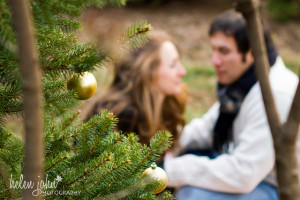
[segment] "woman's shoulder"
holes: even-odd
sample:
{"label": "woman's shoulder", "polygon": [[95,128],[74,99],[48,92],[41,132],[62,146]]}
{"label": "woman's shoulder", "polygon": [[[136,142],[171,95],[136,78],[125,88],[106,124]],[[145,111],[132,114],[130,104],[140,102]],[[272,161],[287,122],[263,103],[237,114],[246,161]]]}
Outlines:
{"label": "woman's shoulder", "polygon": [[139,115],[137,107],[132,104],[131,104],[127,106],[116,116],[118,119],[118,129],[124,132],[138,132],[138,127]]}
{"label": "woman's shoulder", "polygon": [[124,108],[119,114],[118,116],[120,117],[124,117],[130,119],[137,117],[138,115],[137,107],[132,104],[130,104]]}

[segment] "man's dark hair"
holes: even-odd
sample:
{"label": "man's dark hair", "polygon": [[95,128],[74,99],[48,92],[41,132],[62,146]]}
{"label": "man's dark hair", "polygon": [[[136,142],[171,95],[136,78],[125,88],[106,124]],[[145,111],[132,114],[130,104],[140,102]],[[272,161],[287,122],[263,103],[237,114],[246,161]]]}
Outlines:
{"label": "man's dark hair", "polygon": [[[236,11],[232,10],[230,10],[222,13],[215,18],[210,27],[209,33],[209,37],[210,36],[217,32],[221,32],[225,34],[227,36],[231,36],[235,39],[238,49],[238,51],[242,53],[244,55],[249,51],[250,47],[247,31],[246,21],[245,20],[241,14]],[[264,29],[264,34],[267,51],[268,53],[272,52],[277,51],[271,38],[270,32],[265,26]]]}

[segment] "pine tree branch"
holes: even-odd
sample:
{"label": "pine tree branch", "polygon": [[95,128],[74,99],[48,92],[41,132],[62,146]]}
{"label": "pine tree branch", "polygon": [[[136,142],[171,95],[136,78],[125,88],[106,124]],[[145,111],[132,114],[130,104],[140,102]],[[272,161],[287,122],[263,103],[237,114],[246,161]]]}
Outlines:
{"label": "pine tree branch", "polygon": [[156,200],[173,200],[174,199],[172,195],[173,194],[171,194],[167,191],[163,193],[159,195],[158,194],[158,199]]}
{"label": "pine tree branch", "polygon": [[[113,151],[106,155],[106,157],[103,162],[102,162],[98,164],[93,168],[91,170],[87,171],[82,175],[69,183],[65,184],[65,185],[69,186],[73,184],[83,177],[86,176],[92,172],[97,169],[104,164],[105,164],[109,161],[111,160],[111,155],[115,153],[118,150],[114,150],[116,151]],[[123,137],[121,137],[115,141],[111,146],[115,146],[115,145],[120,143],[120,142]],[[101,176],[103,177],[106,175]]]}
{"label": "pine tree branch", "polygon": [[[134,159],[138,157],[136,156],[130,159],[125,160],[127,161],[122,161],[123,164],[127,163],[125,162],[129,163],[133,161],[137,161]],[[91,183],[96,181],[99,182],[99,178],[97,177],[94,179],[93,179],[90,181]],[[121,179],[123,180],[119,183],[121,183],[127,180],[130,176],[131,178],[132,173],[131,175],[128,176],[127,174],[126,177],[127,179]],[[132,151],[138,152],[139,150],[138,146],[135,150]],[[112,145],[117,145],[115,144],[119,143],[120,139],[119,141],[117,141]],[[117,150],[113,151],[111,153],[112,156]],[[111,185],[113,183],[115,183],[113,182],[110,184],[108,185]],[[126,152],[123,153],[126,154]]]}
{"label": "pine tree branch", "polygon": [[15,192],[14,188],[11,188],[10,186],[8,174],[9,174],[7,170],[6,170],[4,166],[5,166],[4,162],[0,157],[0,176],[1,176],[5,186],[9,192],[10,193],[10,197],[14,199],[17,198],[16,192]]}
{"label": "pine tree branch", "polygon": [[84,177],[86,177],[92,172],[97,169],[108,161],[106,160],[109,160],[109,158],[105,158],[103,162],[98,164],[93,168],[88,171],[85,171],[82,175],[70,182],[65,184],[65,185],[69,186],[73,184],[79,180]]}
{"label": "pine tree branch", "polygon": [[[112,144],[110,145],[114,145],[112,146],[116,145],[121,142],[121,140],[123,137],[122,136],[120,137]],[[91,159],[92,153],[95,151],[91,152],[90,151],[90,156],[89,161]],[[112,150],[111,154],[114,154],[117,150],[113,151]],[[101,139],[100,137],[97,142]]]}
{"label": "pine tree branch", "polygon": [[[50,109],[53,105],[60,113],[60,114],[64,112],[64,106],[65,106],[69,103],[70,99],[73,100],[74,100],[74,94],[72,93],[65,93],[64,95],[56,97],[57,98],[53,98],[51,99],[45,98],[47,102],[45,106],[43,107],[46,109]],[[59,105],[60,101],[63,101],[64,103],[63,105]],[[73,106],[77,103],[77,102],[72,101],[74,102],[71,102]]]}
{"label": "pine tree branch", "polygon": [[66,124],[65,124],[61,127],[61,131],[63,131],[76,119],[81,112],[79,109],[75,114],[73,114],[71,118],[69,118]]}
{"label": "pine tree branch", "polygon": [[81,26],[81,24],[79,22],[66,19],[64,19],[60,18],[62,19],[57,19],[57,21],[56,25],[63,31],[69,32],[74,31],[80,28]]}
{"label": "pine tree branch", "polygon": [[[136,170],[134,174],[134,172],[130,173],[132,174],[126,175],[126,179],[122,179],[120,183],[123,183],[124,182],[131,177],[136,174]],[[137,160],[138,155],[136,153],[136,156],[132,158],[130,159],[132,160],[127,160],[128,163],[132,161],[136,162]],[[135,148],[136,149],[132,151],[134,152],[138,152],[139,151],[139,147],[138,146]]]}
{"label": "pine tree branch", "polygon": [[70,57],[70,60],[75,59],[73,58],[78,57],[92,50],[96,50],[92,48],[87,48],[87,49],[81,52]]}
{"label": "pine tree branch", "polygon": [[5,150],[16,153],[17,154],[18,154],[20,153],[16,150],[11,149],[2,147],[1,149],[0,147],[0,150]]}
{"label": "pine tree branch", "polygon": [[46,45],[45,47],[41,48],[39,48],[39,52],[42,52],[50,48],[52,46],[50,45]]}
{"label": "pine tree branch", "polygon": [[[46,40],[46,42],[41,42],[40,45],[45,45],[46,43],[46,47],[51,47],[55,48],[60,47],[65,47],[64,44],[73,45],[79,45],[77,41],[77,37],[75,34],[69,33],[65,33],[61,31],[57,31],[57,30],[53,28],[49,28],[48,26],[44,26],[40,24],[36,24],[38,31],[37,29],[37,33],[36,33],[39,40],[40,41]],[[57,45],[52,45],[55,44]],[[39,51],[42,52],[44,51]]]}
{"label": "pine tree branch", "polygon": [[51,130],[49,134],[46,134],[45,139],[43,140],[47,141],[48,137],[49,136],[53,134],[51,133],[53,133],[55,128],[55,124],[52,124]]}
{"label": "pine tree branch", "polygon": [[52,25],[52,20],[51,22],[48,12],[49,14],[49,10],[47,7],[46,9],[44,5],[46,4],[39,4],[42,6],[40,6],[42,9],[43,16],[44,16],[47,22],[47,24]]}
{"label": "pine tree branch", "polygon": [[[122,179],[120,183],[124,182],[124,181],[133,175],[134,174],[129,174],[131,175],[126,175],[126,179]],[[115,179],[116,181],[109,182],[111,183],[107,185],[109,186],[106,188],[110,188],[112,185],[113,184],[118,180],[119,181],[121,180]],[[128,160],[126,161],[121,162],[124,164],[132,162],[131,160]],[[134,160],[133,158],[132,160]],[[99,197],[98,195],[97,197]]]}
{"label": "pine tree branch", "polygon": [[[129,28],[125,34],[125,36],[121,37],[120,42],[120,44],[124,44],[127,42],[125,41],[131,40],[141,35],[145,35],[147,33],[152,30],[152,28],[150,24],[148,24],[144,27],[135,27],[135,24],[133,27],[129,27]],[[145,21],[144,23],[146,23]]]}
{"label": "pine tree branch", "polygon": [[119,199],[123,199],[131,194],[140,188],[145,186],[146,185],[148,184],[146,183],[145,183],[141,181],[136,183],[135,184],[128,187],[123,190],[117,192],[112,194],[109,194],[100,198],[99,194],[94,200],[102,200]]}
{"label": "pine tree branch", "polygon": [[3,110],[3,112],[8,113],[16,113],[23,112],[23,109],[16,109],[14,110]]}
{"label": "pine tree branch", "polygon": [[64,160],[70,156],[66,156],[64,157],[60,157],[60,160],[57,162],[52,164],[49,168],[45,169],[45,173],[57,165]]}
{"label": "pine tree branch", "polygon": [[61,137],[54,141],[59,141],[66,140],[72,137],[75,137],[79,134],[69,134],[66,136],[67,135],[62,135]]}
{"label": "pine tree branch", "polygon": [[[16,43],[14,35],[14,32],[11,25],[10,12],[7,6],[7,5],[6,1],[1,1],[0,10],[0,43],[8,50],[15,54],[17,51]],[[8,18],[10,19],[7,19]]]}
{"label": "pine tree branch", "polygon": [[[140,163],[136,168],[136,170],[132,172],[133,173],[128,176],[132,176],[130,175],[135,174],[138,169],[142,166],[145,161],[149,159],[150,156],[154,154],[154,152],[158,153],[160,152],[156,152],[156,148],[148,148],[148,152],[144,157],[139,163]],[[160,146],[164,146],[169,143],[170,143],[168,139],[169,138],[167,138],[160,140],[160,142],[155,146],[159,147]],[[153,160],[148,161],[151,162],[153,162]]]}
{"label": "pine tree branch", "polygon": [[54,66],[56,67],[48,66],[43,66],[43,70],[46,71],[61,70],[69,70],[70,68],[70,66],[62,65],[58,66]]}
{"label": "pine tree branch", "polygon": [[[158,149],[164,147],[166,147],[170,146],[170,143],[169,138],[172,136],[166,131],[159,131],[152,139],[150,143],[150,148],[146,149],[148,150],[148,152],[143,158],[141,161],[136,161],[135,157],[130,159],[135,161],[136,162],[140,162],[130,174],[126,176],[127,178],[131,177],[135,174],[137,173],[138,169],[140,169],[144,164],[146,160],[150,160],[151,163],[153,160],[148,159],[153,157],[153,154],[159,154],[161,150]],[[167,199],[170,199],[170,196],[166,196]],[[113,182],[107,187],[109,187],[115,182]],[[124,178],[121,182],[121,183],[125,181]],[[159,142],[155,142],[158,140],[159,140]],[[96,196],[99,197],[99,196],[100,195]]]}
{"label": "pine tree branch", "polygon": [[[83,134],[83,144],[87,144],[87,142],[86,138],[87,134],[85,133],[87,133],[84,125]],[[86,159],[87,157],[86,152],[87,154],[87,150],[85,147],[83,151],[84,151],[84,163],[86,163]]]}
{"label": "pine tree branch", "polygon": [[124,49],[128,49],[127,44],[129,43],[131,47],[132,47],[136,49],[141,47],[147,43],[148,39],[146,34],[151,31],[153,29],[150,23],[148,25],[146,21],[141,21],[135,23],[129,27],[127,29],[123,35],[119,40],[120,45],[122,45]]}
{"label": "pine tree branch", "polygon": [[[66,70],[73,69],[69,66],[65,65],[59,65],[57,66],[43,66],[43,70],[46,71],[62,70]],[[79,53],[73,55],[68,58],[68,63],[69,63],[75,59],[76,57],[76,59],[84,54],[91,52],[94,52],[95,50],[96,49],[91,47],[79,52]],[[55,59],[51,61],[53,63],[58,62],[60,58],[55,58]],[[62,52],[62,54],[66,54],[72,51],[70,50],[69,50],[65,52]],[[99,59],[103,59],[106,57],[100,56],[99,55]],[[83,71],[76,71],[78,73]]]}
{"label": "pine tree branch", "polygon": [[[91,159],[91,156],[94,152],[96,147],[100,141],[101,139],[101,137],[99,137],[95,144],[91,149],[90,151],[90,155],[89,160]],[[103,135],[105,130],[106,130],[107,126],[113,121],[113,117],[111,116],[112,117],[108,119],[110,120],[105,123],[107,124],[104,124],[104,128],[102,128],[102,133],[99,135]]]}
{"label": "pine tree branch", "polygon": [[[106,176],[110,173],[111,173],[115,172],[113,171],[119,168],[127,163],[126,161],[122,162],[121,163],[121,164],[112,168],[111,171],[107,172],[107,173],[102,175],[98,180],[99,183],[101,179]],[[102,196],[102,192],[101,194],[100,192],[96,198],[101,197]],[[108,187],[110,187],[113,182],[109,184]]]}

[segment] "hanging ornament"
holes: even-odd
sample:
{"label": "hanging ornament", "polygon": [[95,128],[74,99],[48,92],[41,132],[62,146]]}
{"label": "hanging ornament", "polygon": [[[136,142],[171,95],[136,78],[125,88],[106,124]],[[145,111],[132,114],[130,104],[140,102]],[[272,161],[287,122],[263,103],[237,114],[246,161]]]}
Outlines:
{"label": "hanging ornament", "polygon": [[93,74],[89,72],[84,72],[79,74],[75,74],[67,80],[67,89],[70,90],[74,89],[76,92],[80,100],[84,100],[90,98],[95,92],[97,88],[97,82]]}
{"label": "hanging ornament", "polygon": [[148,182],[150,183],[158,181],[160,183],[160,187],[153,190],[153,194],[154,192],[156,194],[161,192],[166,188],[168,179],[167,180],[167,175],[165,171],[162,168],[158,167],[157,166],[154,162],[153,164],[152,162],[151,167],[147,168],[142,174],[142,178],[148,183]]}

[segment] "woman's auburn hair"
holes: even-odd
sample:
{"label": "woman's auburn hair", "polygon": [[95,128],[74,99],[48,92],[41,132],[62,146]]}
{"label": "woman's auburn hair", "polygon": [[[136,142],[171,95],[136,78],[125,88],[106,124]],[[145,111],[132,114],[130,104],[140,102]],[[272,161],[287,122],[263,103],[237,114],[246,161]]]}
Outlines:
{"label": "woman's auburn hair", "polygon": [[137,130],[140,137],[140,142],[147,144],[152,136],[159,130],[168,130],[173,134],[174,144],[178,138],[179,133],[185,123],[183,114],[184,112],[187,99],[186,87],[183,87],[182,94],[175,96],[167,96],[162,103],[158,102],[156,97],[159,93],[158,88],[153,86],[157,79],[157,73],[160,62],[160,49],[163,43],[170,40],[168,36],[165,33],[157,32],[151,35],[149,40],[146,45],[139,49],[132,51],[129,55],[125,55],[125,59],[115,65],[114,72],[114,78],[111,87],[105,92],[102,95],[99,102],[96,103],[99,105],[104,105],[104,107],[99,106],[95,106],[96,110],[92,110],[93,114],[99,113],[102,109],[107,109],[112,112],[117,116],[125,109],[132,105],[135,110],[134,113],[137,113],[138,120],[133,120],[132,123],[138,123],[131,126],[132,127],[137,126]]}

